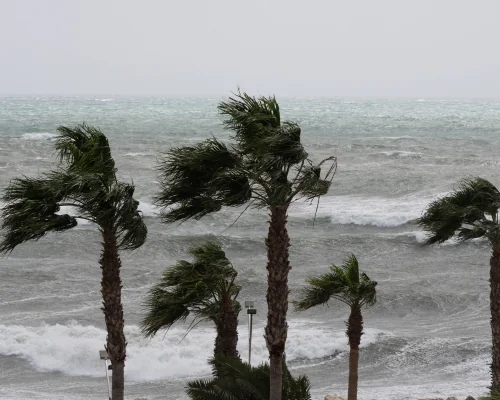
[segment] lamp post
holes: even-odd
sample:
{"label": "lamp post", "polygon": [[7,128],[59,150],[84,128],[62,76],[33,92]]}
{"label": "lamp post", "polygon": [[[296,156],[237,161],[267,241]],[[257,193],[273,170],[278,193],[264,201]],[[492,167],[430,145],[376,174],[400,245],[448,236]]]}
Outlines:
{"label": "lamp post", "polygon": [[108,396],[109,400],[113,399],[112,398],[111,395],[111,391],[108,373],[109,368],[110,369],[111,365],[108,366],[108,364],[107,360],[109,360],[109,356],[106,350],[100,350],[99,352],[99,356],[101,360],[104,360],[105,364],[106,379],[107,383],[108,391]]}
{"label": "lamp post", "polygon": [[245,301],[245,306],[247,310],[248,318],[249,339],[248,361],[249,364],[251,364],[251,354],[252,334],[252,329],[253,315],[255,315],[257,310],[254,307],[254,302],[252,301]]}

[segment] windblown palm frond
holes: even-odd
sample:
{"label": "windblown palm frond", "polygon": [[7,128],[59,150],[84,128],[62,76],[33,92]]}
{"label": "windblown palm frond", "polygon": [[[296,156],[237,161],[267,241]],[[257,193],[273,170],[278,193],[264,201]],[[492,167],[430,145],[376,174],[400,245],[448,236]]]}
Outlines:
{"label": "windblown palm frond", "polygon": [[263,97],[258,98],[252,97],[245,93],[242,93],[238,90],[234,97],[230,97],[227,102],[221,102],[218,107],[220,114],[227,117],[223,122],[226,129],[232,130],[235,134],[235,138],[247,152],[251,152],[255,151],[255,143],[259,144],[261,140],[270,136],[274,129],[279,129],[281,125],[281,120],[279,106],[274,96],[269,98]]}
{"label": "windblown palm frond", "polygon": [[372,280],[364,273],[360,274],[359,269],[358,262],[355,256],[351,255],[341,266],[332,265],[330,268],[331,272],[307,279],[308,284],[303,290],[301,294],[300,299],[294,302],[295,310],[300,311],[309,309],[313,307],[327,303],[332,297],[350,306],[356,305],[360,307],[364,305],[370,306],[376,303],[376,290],[377,282]]}
{"label": "windblown palm frond", "polygon": [[500,206],[500,193],[496,187],[486,180],[481,178],[464,179],[457,189],[448,195],[433,202],[428,206],[421,218],[415,222],[430,234],[426,244],[441,243],[455,236],[462,241],[480,237],[487,237],[493,241],[500,239],[498,224],[498,210]]}
{"label": "windblown palm frond", "polygon": [[[259,365],[258,367],[252,367],[247,363],[237,359],[218,356],[210,361],[212,368],[213,379],[200,380],[188,382],[187,393],[191,400],[223,399],[240,400],[268,400],[270,396],[269,383],[269,366],[267,363]],[[311,400],[310,391],[310,386],[307,376],[292,377],[284,361],[283,366],[283,400]]]}
{"label": "windblown palm frond", "polygon": [[57,137],[55,146],[61,163],[66,162],[70,171],[75,170],[88,173],[98,174],[109,179],[114,179],[116,171],[114,160],[111,155],[111,151],[107,137],[97,128],[86,124],[81,124],[73,128],[62,126],[58,128],[59,136]]}
{"label": "windblown palm frond", "polygon": [[224,293],[229,295],[232,299],[234,309],[239,313],[240,305],[236,300],[241,287],[234,283],[237,273],[219,245],[209,242],[204,245],[191,249],[190,253],[194,258],[193,263],[182,260],[165,271],[160,282],[151,289],[145,303],[146,316],[141,323],[142,330],[145,336],[149,337],[153,336],[161,329],[169,329],[174,323],[185,321],[188,316],[193,315],[195,324],[200,321],[217,319],[220,312],[219,301]]}
{"label": "windblown palm frond", "polygon": [[[172,149],[168,151],[158,168],[160,183],[160,192],[155,199],[155,203],[168,211],[161,213],[165,222],[182,221],[192,218],[198,219],[209,213],[217,211],[224,205],[233,206],[243,204],[250,199],[250,191],[248,179],[238,168],[241,163],[241,159],[236,152],[230,150],[222,143],[213,138],[196,145]],[[178,206],[173,209],[168,209],[173,206]]]}
{"label": "windblown palm frond", "polygon": [[[61,163],[59,167],[36,178],[25,177],[13,179],[7,187],[2,197],[5,204],[0,214],[3,219],[2,227],[5,233],[0,244],[0,252],[11,252],[17,245],[30,240],[38,240],[47,233],[67,230],[77,225],[77,218],[83,218],[95,223],[100,227],[106,227],[113,230],[118,240],[119,247],[125,249],[134,249],[142,245],[146,239],[147,229],[138,210],[138,202],[133,198],[134,186],[116,180],[114,163],[106,136],[96,128],[86,125],[80,125],[75,128],[59,127],[60,134],[56,143]],[[62,206],[70,206],[72,210],[60,216]]]}
{"label": "windblown palm frond", "polygon": [[[253,98],[245,93],[238,92],[226,102],[221,102],[218,107],[221,115],[225,118],[223,122],[226,128],[234,131],[233,145],[229,147],[214,138],[207,140],[196,145],[172,149],[166,153],[158,168],[161,191],[155,200],[156,204],[163,209],[162,216],[165,222],[185,221],[192,218],[198,219],[206,215],[217,211],[226,206],[239,206],[250,202],[252,207],[259,208],[288,205],[298,198],[312,200],[326,193],[330,186],[336,167],[335,158],[331,157],[316,165],[307,159],[308,155],[301,142],[301,129],[296,123],[281,120],[279,105],[274,97]],[[326,175],[322,177],[322,165],[327,161],[332,161]]]}

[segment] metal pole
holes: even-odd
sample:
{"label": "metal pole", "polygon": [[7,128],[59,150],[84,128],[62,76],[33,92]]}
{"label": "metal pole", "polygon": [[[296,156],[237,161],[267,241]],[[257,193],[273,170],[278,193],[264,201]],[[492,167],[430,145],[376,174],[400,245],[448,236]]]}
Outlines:
{"label": "metal pole", "polygon": [[248,359],[249,364],[251,364],[251,351],[252,333],[252,328],[253,314],[248,314],[249,316],[249,354]]}
{"label": "metal pole", "polygon": [[108,390],[108,400],[112,400],[110,384],[108,374],[108,364],[109,356],[106,350],[101,350],[100,349],[99,354],[100,359],[105,361],[105,369],[106,379]]}
{"label": "metal pole", "polygon": [[245,307],[247,308],[248,320],[249,340],[248,359],[248,363],[251,364],[251,348],[252,334],[252,330],[253,314],[256,314],[256,310],[254,307],[254,302],[252,301],[245,301]]}
{"label": "metal pole", "polygon": [[108,390],[108,394],[109,400],[111,400],[111,392],[109,380],[108,373],[108,364],[106,359],[105,362],[106,378]]}

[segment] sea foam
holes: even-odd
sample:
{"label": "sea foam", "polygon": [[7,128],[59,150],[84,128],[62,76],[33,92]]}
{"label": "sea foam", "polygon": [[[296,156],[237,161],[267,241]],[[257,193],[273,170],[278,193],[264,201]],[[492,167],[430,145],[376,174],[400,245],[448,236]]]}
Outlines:
{"label": "sea foam", "polygon": [[[394,227],[403,225],[419,217],[425,208],[433,198],[431,197],[415,197],[411,196],[395,198],[369,197],[350,195],[344,196],[329,196],[321,199],[318,210],[318,216],[323,217],[329,217],[333,224],[339,224],[368,225],[382,227]],[[315,209],[315,204],[310,205],[298,204],[291,209],[291,214],[299,216],[314,215]]]}
{"label": "sea foam", "polygon": [[54,140],[57,135],[58,134],[46,132],[34,132],[32,133],[26,133],[21,136],[23,140],[35,141]]}
{"label": "sea foam", "polygon": [[[17,356],[28,361],[37,370],[43,372],[59,372],[74,376],[100,377],[103,373],[103,365],[98,356],[98,351],[104,348],[106,333],[103,329],[79,324],[73,321],[67,324],[45,325],[34,327],[0,325],[0,354]],[[185,337],[186,326],[173,327],[166,334],[162,333],[150,340],[143,338],[138,326],[126,326],[127,345],[126,379],[130,381],[148,381],[206,376],[211,373],[206,360],[211,357],[215,336],[215,330],[208,327],[196,328]],[[322,325],[318,326],[310,321],[291,321],[287,346],[287,359],[292,362],[296,360],[309,361],[337,355],[348,350],[347,339],[343,331],[333,331]],[[254,340],[252,346],[252,364],[256,365],[267,360],[267,352],[262,333],[263,327],[258,325],[254,327]],[[248,349],[248,339],[246,325],[240,325],[239,350],[242,358],[246,360]],[[376,341],[383,332],[367,329],[361,345],[366,346]]]}

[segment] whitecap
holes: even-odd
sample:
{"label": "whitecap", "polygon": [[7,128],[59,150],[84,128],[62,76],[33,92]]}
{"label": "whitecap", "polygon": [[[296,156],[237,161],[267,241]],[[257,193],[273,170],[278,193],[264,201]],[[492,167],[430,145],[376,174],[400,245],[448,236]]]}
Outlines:
{"label": "whitecap", "polygon": [[134,157],[147,156],[153,156],[153,154],[152,153],[136,152],[131,152],[129,153],[125,153],[124,156]]}
{"label": "whitecap", "polygon": [[20,137],[24,140],[37,141],[50,140],[54,140],[57,135],[57,134],[46,132],[34,132],[30,133],[25,133]]}
{"label": "whitecap", "polygon": [[377,153],[393,158],[420,158],[423,154],[419,152],[405,151],[384,151],[379,153]]}
{"label": "whitecap", "polygon": [[158,216],[160,212],[160,208],[154,205],[147,202],[141,201],[139,201],[139,209],[145,217],[154,217]]}
{"label": "whitecap", "polygon": [[[318,217],[329,217],[332,223],[344,225],[344,224],[363,225],[383,227],[394,227],[406,224],[420,216],[425,208],[436,196],[423,196],[419,197],[407,196],[395,198],[369,197],[347,195],[343,196],[330,196],[322,198],[319,204],[318,213]],[[302,217],[314,215],[315,209],[315,205],[296,204],[291,210],[291,215]]]}
{"label": "whitecap", "polygon": [[[98,356],[98,351],[104,348],[106,333],[103,329],[71,322],[67,324],[43,325],[38,327],[12,326],[0,325],[0,354],[17,356],[26,360],[37,370],[43,372],[59,372],[74,376],[102,377],[103,365]],[[212,355],[215,332],[211,327],[198,327],[184,338],[187,326],[172,327],[167,334],[160,334],[150,340],[143,337],[138,326],[126,326],[125,331],[128,344],[127,349],[126,379],[130,381],[147,381],[205,376],[210,374],[210,368],[207,361]],[[287,342],[287,357],[288,361],[301,360],[312,360],[336,355],[348,350],[347,339],[343,331],[332,331],[330,327],[317,325],[307,321],[296,322],[290,320],[289,338]],[[254,340],[252,344],[252,364],[256,365],[268,359],[268,354],[262,333],[264,326],[255,326],[254,331]],[[244,358],[248,351],[248,339],[246,325],[239,326],[239,350]],[[383,335],[382,331],[367,329],[362,341],[362,346],[367,346],[377,341]]]}

